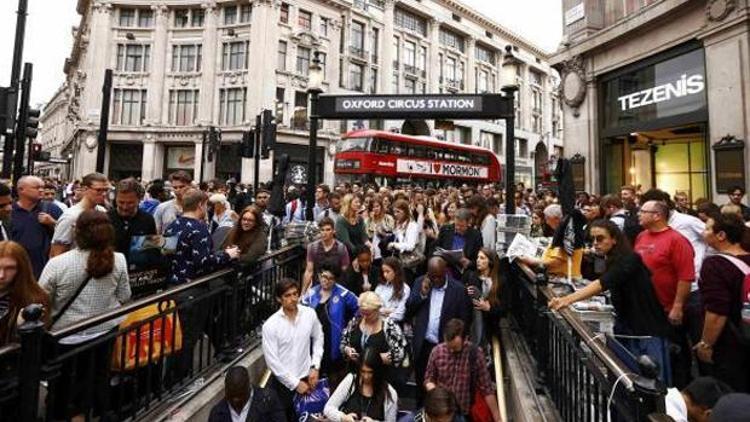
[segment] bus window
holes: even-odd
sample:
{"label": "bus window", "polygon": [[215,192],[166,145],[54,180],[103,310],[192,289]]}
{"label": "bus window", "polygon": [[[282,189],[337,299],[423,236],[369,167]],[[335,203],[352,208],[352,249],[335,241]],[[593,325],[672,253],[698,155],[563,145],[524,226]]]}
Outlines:
{"label": "bus window", "polygon": [[372,151],[379,154],[386,154],[388,153],[389,141],[381,139],[375,138],[372,140],[371,151]]}
{"label": "bus window", "polygon": [[437,150],[428,147],[425,154],[426,158],[431,159],[437,159]]}
{"label": "bus window", "polygon": [[405,145],[402,144],[397,142],[393,142],[391,145],[390,152],[391,154],[400,155],[404,154],[406,151]]}
{"label": "bus window", "polygon": [[355,151],[367,151],[370,142],[370,138],[349,138],[343,139],[338,143],[338,152]]}

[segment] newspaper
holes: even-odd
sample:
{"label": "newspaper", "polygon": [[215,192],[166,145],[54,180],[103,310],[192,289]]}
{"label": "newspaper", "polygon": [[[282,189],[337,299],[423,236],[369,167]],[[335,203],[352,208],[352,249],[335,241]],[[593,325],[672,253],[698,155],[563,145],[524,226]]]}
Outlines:
{"label": "newspaper", "polygon": [[525,256],[540,257],[545,249],[521,233],[517,233],[514,237],[505,255],[512,261],[521,256]]}

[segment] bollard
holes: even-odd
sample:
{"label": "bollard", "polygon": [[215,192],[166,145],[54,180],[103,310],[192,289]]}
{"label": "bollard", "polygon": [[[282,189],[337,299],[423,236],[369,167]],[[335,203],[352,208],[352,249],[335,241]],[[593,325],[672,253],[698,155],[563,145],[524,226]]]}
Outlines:
{"label": "bollard", "polygon": [[38,417],[38,402],[42,360],[42,352],[44,341],[45,331],[42,319],[44,309],[41,304],[32,304],[23,309],[22,314],[24,321],[20,326],[18,330],[21,342],[21,352],[19,377],[20,399],[20,419],[24,421],[36,421]]}

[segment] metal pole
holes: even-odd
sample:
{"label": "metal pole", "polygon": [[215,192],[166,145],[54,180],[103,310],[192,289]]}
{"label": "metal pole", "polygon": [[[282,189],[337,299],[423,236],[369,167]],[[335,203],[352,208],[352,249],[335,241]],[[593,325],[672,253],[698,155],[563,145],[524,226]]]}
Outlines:
{"label": "metal pole", "polygon": [[20,369],[19,379],[20,385],[20,395],[19,412],[20,420],[29,421],[36,421],[38,414],[39,389],[43,356],[44,336],[44,324],[41,319],[43,314],[42,304],[33,304],[26,307],[22,312],[24,323],[19,326],[18,330],[21,342]]}
{"label": "metal pole", "polygon": [[259,171],[261,154],[262,134],[261,130],[262,121],[262,117],[260,113],[256,117],[256,124],[253,137],[254,147],[254,165],[253,194],[256,196],[259,188]]}
{"label": "metal pole", "polygon": [[310,141],[308,153],[308,168],[307,177],[306,200],[306,221],[314,221],[315,190],[316,188],[317,162],[317,138],[318,126],[317,105],[319,93],[316,89],[311,91],[310,112]]}
{"label": "metal pole", "polygon": [[207,143],[208,131],[212,130],[212,127],[210,127],[202,132],[202,143],[200,163],[199,170],[200,173],[197,178],[200,183],[203,178],[204,169],[204,165],[206,154],[206,147]]}
{"label": "metal pole", "polygon": [[31,84],[33,73],[33,65],[30,63],[24,63],[24,73],[22,83],[21,103],[15,134],[15,152],[13,168],[13,185],[15,186],[20,178],[24,173],[24,159],[25,143],[27,139],[26,132],[26,128],[28,117]]}
{"label": "metal pole", "polygon": [[100,173],[104,173],[104,167],[106,151],[106,147],[108,134],[109,115],[112,86],[112,69],[106,69],[105,72],[104,82],[102,88],[102,100],[100,116],[100,124],[98,136],[98,143],[96,167],[96,171]]}
{"label": "metal pole", "polygon": [[515,185],[515,137],[514,132],[515,110],[515,95],[516,87],[506,87],[502,89],[511,105],[511,115],[505,119],[506,125],[506,131],[505,154],[506,159],[505,180],[506,193],[505,202],[505,213],[509,215],[515,214],[515,205],[514,201]]}
{"label": "metal pole", "polygon": [[[19,79],[21,71],[21,65],[23,57],[23,53],[28,0],[19,0],[18,4],[16,29],[10,86],[18,92]],[[13,162],[14,137],[5,132],[3,163],[1,177],[8,179],[11,175],[11,170]],[[17,95],[12,97],[13,104],[11,105],[13,111],[17,110]]]}

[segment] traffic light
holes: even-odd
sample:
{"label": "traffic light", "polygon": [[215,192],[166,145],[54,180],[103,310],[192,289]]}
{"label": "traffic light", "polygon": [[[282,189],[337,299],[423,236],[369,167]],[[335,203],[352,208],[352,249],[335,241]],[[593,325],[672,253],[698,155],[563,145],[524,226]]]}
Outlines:
{"label": "traffic light", "polygon": [[271,110],[263,110],[262,117],[262,127],[261,158],[265,159],[269,158],[269,151],[274,148],[276,140],[276,129],[277,125],[275,121]]}
{"label": "traffic light", "polygon": [[11,87],[0,87],[0,136],[12,132],[14,128],[16,115],[15,105],[17,104],[16,91]]}
{"label": "traffic light", "polygon": [[35,109],[29,108],[27,112],[25,135],[29,138],[33,140],[38,136],[38,130],[40,119],[41,112],[39,109]]}
{"label": "traffic light", "polygon": [[242,141],[240,155],[244,158],[253,158],[255,153],[255,149],[254,134],[252,131],[243,131]]}
{"label": "traffic light", "polygon": [[34,161],[48,161],[51,159],[51,155],[49,151],[42,151],[42,143],[32,143],[31,158]]}
{"label": "traffic light", "polygon": [[215,154],[217,154],[220,147],[221,141],[221,130],[211,126],[209,130],[209,139],[207,155],[207,161],[212,162]]}

